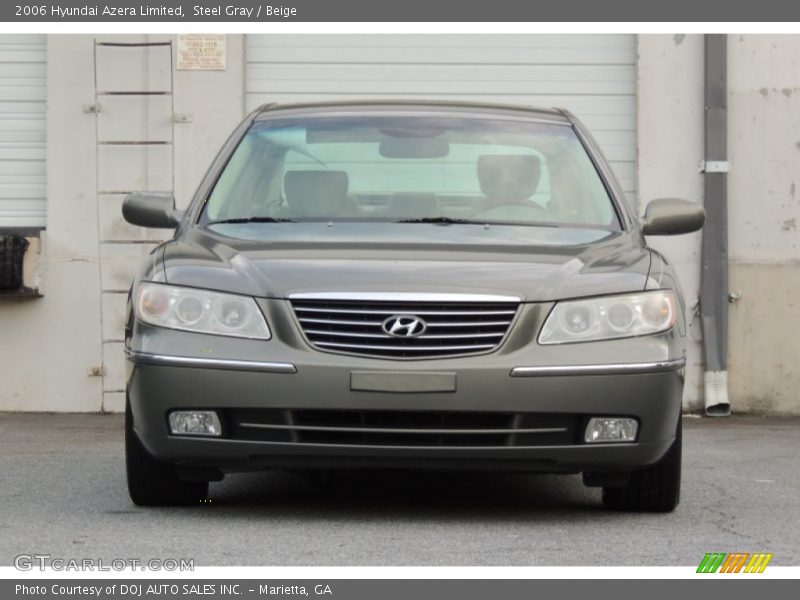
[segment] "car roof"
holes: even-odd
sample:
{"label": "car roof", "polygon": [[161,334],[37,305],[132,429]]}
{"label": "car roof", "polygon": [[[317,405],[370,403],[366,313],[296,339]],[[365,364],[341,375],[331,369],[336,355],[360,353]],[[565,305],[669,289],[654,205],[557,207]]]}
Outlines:
{"label": "car roof", "polygon": [[274,117],[278,113],[289,113],[293,115],[328,115],[332,113],[353,112],[389,112],[407,111],[439,114],[444,113],[487,115],[496,115],[513,116],[561,124],[572,124],[568,112],[558,108],[537,108],[531,106],[495,103],[425,100],[404,100],[389,99],[385,100],[356,100],[329,102],[314,102],[281,104],[275,103],[263,104],[256,111],[255,121]]}

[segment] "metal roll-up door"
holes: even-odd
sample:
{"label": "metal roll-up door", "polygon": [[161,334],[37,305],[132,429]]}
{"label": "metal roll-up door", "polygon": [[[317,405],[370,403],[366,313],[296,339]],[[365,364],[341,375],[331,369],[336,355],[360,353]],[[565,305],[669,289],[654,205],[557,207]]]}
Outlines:
{"label": "metal roll-up door", "polygon": [[636,40],[634,35],[264,35],[247,35],[246,48],[246,105],[251,109],[265,102],[295,102],[338,99],[421,98],[468,100],[565,107],[580,117],[599,141],[627,193],[633,198],[635,191],[636,126]]}
{"label": "metal roll-up door", "polygon": [[46,221],[45,165],[46,109],[46,35],[25,35],[5,34],[0,36],[0,228],[44,228]]}

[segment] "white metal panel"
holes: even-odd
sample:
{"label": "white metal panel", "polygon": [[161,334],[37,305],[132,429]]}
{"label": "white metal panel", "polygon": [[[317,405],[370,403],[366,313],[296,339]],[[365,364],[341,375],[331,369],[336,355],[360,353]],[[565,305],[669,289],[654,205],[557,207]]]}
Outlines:
{"label": "white metal panel", "polygon": [[171,73],[171,46],[166,43],[153,42],[149,40],[139,44],[161,44],[159,45],[136,45],[120,42],[105,42],[98,49],[96,56],[96,71],[97,93],[102,95],[111,92],[124,92],[139,93],[145,91],[152,93],[161,92],[170,94],[172,90]]}
{"label": "white metal panel", "polygon": [[46,110],[46,35],[2,34],[0,38],[0,227],[44,227],[46,218],[45,162]]}
{"label": "white metal panel", "polygon": [[97,115],[97,138],[99,143],[142,143],[146,142],[161,143],[171,143],[173,126],[172,119],[172,96],[164,94],[157,95],[124,94],[120,95],[103,95],[100,100],[101,110]]}
{"label": "white metal panel", "polygon": [[636,41],[634,35],[247,35],[246,52],[246,101],[248,110],[266,102],[296,102],[339,99],[422,98],[483,101],[566,108],[581,118],[601,144],[627,194],[635,194],[636,126]]}

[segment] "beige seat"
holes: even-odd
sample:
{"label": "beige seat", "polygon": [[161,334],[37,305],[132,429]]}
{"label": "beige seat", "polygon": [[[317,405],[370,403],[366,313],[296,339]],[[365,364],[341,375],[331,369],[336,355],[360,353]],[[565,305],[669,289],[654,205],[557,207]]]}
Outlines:
{"label": "beige seat", "polygon": [[477,173],[481,190],[486,199],[478,210],[484,210],[493,206],[517,202],[521,203],[528,200],[535,193],[541,177],[541,163],[538,157],[531,155],[481,155],[477,162]]}

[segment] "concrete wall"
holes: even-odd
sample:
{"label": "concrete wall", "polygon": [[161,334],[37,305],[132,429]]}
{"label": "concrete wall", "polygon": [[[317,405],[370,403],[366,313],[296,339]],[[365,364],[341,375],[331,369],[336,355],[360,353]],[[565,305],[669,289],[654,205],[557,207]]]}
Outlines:
{"label": "concrete wall", "polygon": [[[734,411],[779,414],[800,414],[800,337],[796,323],[800,292],[800,123],[800,36],[730,35],[728,41],[728,113],[730,173],[728,186],[730,267],[730,289],[742,297],[731,305],[729,328],[729,395]],[[697,167],[703,156],[703,36],[643,35],[639,37],[638,101],[639,191],[643,209],[647,200],[666,194],[698,200],[703,196],[703,181]],[[653,238],[648,241],[677,265],[689,306],[696,305],[699,286],[700,234],[675,238]],[[701,409],[703,396],[702,381],[703,363],[699,317],[691,325],[684,406],[689,409]]]}
{"label": "concrete wall", "polygon": [[729,155],[732,165],[729,180],[730,289],[741,292],[741,298],[732,304],[730,313],[729,392],[734,410],[800,414],[800,332],[797,310],[800,304],[800,150],[800,35],[732,35],[728,37],[729,123]]}
{"label": "concrete wall", "polygon": [[48,47],[47,87],[59,93],[47,95],[47,172],[48,228],[43,235],[42,298],[0,301],[0,406],[3,410],[78,411],[99,411],[102,403],[102,378],[88,374],[91,367],[102,367],[100,315],[100,278],[97,221],[95,116],[83,112],[82,106],[92,102],[94,94],[93,45],[91,39],[83,36],[50,36]]}
{"label": "concrete wall", "polygon": [[227,35],[227,69],[223,71],[174,71],[174,109],[176,114],[189,116],[192,122],[175,124],[175,187],[176,201],[179,208],[186,207],[202,177],[221,146],[244,116],[244,35]]}
{"label": "concrete wall", "polygon": [[[55,411],[120,411],[124,406],[123,324],[126,293],[136,265],[165,233],[134,228],[123,221],[119,212],[124,193],[134,188],[175,190],[178,206],[185,206],[214,154],[243,114],[243,36],[228,36],[227,70],[210,72],[170,70],[170,56],[156,56],[157,50],[96,49],[95,42],[108,38],[82,35],[48,35],[47,179],[48,213],[42,253],[42,298],[0,301],[0,410]],[[104,96],[103,91],[128,91],[171,90],[172,96]],[[113,41],[142,42],[175,41],[173,36],[114,36]],[[173,112],[190,116],[190,122],[173,123]],[[169,142],[167,146],[155,144],[127,145],[150,140]],[[100,113],[85,112],[86,107],[100,102]]]}
{"label": "concrete wall", "polygon": [[[703,178],[699,171],[699,164],[703,157],[704,55],[702,35],[639,35],[638,40],[638,193],[640,213],[644,212],[647,202],[658,197],[679,197],[701,202],[703,197]],[[683,286],[689,313],[688,348],[684,405],[689,411],[702,408],[703,361],[699,318],[694,318],[699,296],[699,268],[701,233],[673,237],[650,237],[648,242],[667,257],[675,266]]]}

